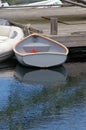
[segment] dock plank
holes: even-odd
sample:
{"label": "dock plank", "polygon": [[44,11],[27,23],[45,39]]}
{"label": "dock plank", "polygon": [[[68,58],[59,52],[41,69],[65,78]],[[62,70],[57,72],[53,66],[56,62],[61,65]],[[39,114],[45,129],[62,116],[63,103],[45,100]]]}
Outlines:
{"label": "dock plank", "polygon": [[[0,9],[0,18],[4,18],[9,20],[13,20],[17,22],[17,21],[27,25],[30,24],[35,28],[43,31],[43,35],[49,36],[50,37],[62,43],[68,47],[82,47],[86,46],[86,8],[84,8],[77,6],[71,6],[67,7],[63,7],[45,8],[33,8],[29,7],[26,9],[13,9],[11,12],[11,9]],[[58,34],[54,36],[50,34],[50,18],[53,17],[57,17],[58,19]],[[46,18],[48,19],[44,19],[44,17]]]}

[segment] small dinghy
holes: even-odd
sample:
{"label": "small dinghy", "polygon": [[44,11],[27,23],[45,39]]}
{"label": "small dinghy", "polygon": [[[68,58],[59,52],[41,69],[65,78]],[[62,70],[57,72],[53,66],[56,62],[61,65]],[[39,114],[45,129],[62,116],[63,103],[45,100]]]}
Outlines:
{"label": "small dinghy", "polygon": [[63,64],[66,60],[67,59],[68,49],[62,44],[49,38],[39,34],[35,33],[32,34],[26,37],[22,40],[13,46],[13,49],[17,59],[21,64],[26,66],[43,67],[43,68],[55,66]]}
{"label": "small dinghy", "polygon": [[0,25],[0,62],[5,60],[13,55],[13,45],[23,39],[24,35],[24,34],[21,28],[14,26]]}

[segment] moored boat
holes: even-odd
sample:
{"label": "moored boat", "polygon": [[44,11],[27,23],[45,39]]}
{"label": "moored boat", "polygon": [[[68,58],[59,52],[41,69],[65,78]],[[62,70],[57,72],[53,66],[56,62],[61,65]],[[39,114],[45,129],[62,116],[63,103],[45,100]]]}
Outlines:
{"label": "moored boat", "polygon": [[0,7],[8,7],[10,5],[6,2],[2,2],[2,0],[0,0]]}
{"label": "moored boat", "polygon": [[35,33],[34,33],[24,38],[24,39],[17,43],[13,46],[13,50],[18,61],[23,65],[27,66],[42,67],[44,68],[49,67],[55,66],[63,64],[66,60],[67,59],[68,51],[67,47],[60,43],[52,39],[51,39],[48,37]]}
{"label": "moored boat", "polygon": [[[17,7],[15,8],[29,7],[33,7],[46,6],[61,6],[62,4],[63,3],[59,0],[39,0],[41,1],[35,0],[35,1],[24,4],[20,4],[10,5],[6,2],[2,2],[2,0],[0,0],[0,7],[4,7],[7,8],[5,7],[10,8],[10,7],[14,8]],[[19,3],[19,2],[18,1],[18,3]]]}
{"label": "moored boat", "polygon": [[22,39],[23,39],[24,35],[24,34],[21,28],[14,26],[0,25],[0,62],[6,60],[6,59],[11,57],[13,55],[13,51],[12,47],[13,49],[13,44],[14,44],[18,42]]}

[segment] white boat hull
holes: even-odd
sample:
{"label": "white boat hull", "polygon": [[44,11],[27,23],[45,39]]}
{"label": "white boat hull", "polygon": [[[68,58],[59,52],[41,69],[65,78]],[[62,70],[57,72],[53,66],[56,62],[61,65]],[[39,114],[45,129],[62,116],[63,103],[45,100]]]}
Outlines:
{"label": "white boat hull", "polygon": [[30,7],[37,7],[41,6],[39,7],[46,6],[56,6],[54,5],[59,6],[63,5],[61,4],[63,3],[59,0],[42,0],[44,1],[34,2],[27,4],[11,5],[10,5],[6,2],[2,3],[0,0],[0,7],[4,7],[7,8],[5,7],[10,8],[17,8]]}
{"label": "white boat hull", "polygon": [[0,62],[1,62],[7,59],[8,58],[10,58],[13,54],[13,45],[17,43],[18,42],[23,39],[24,35],[22,29],[18,28],[20,27],[10,26],[0,25]]}
{"label": "white boat hull", "polygon": [[41,35],[39,34],[31,34],[15,45],[14,44],[13,49],[15,53],[17,59],[22,65],[29,66],[39,67],[43,68],[55,66],[63,64],[66,60],[67,59],[68,49],[63,45],[57,42],[56,41],[49,38]]}
{"label": "white boat hull", "polygon": [[48,53],[50,54],[47,53],[43,54],[45,53],[41,54],[29,55],[24,56],[16,55],[17,58],[20,63],[26,66],[32,66],[45,68],[46,67],[50,67],[60,65],[64,63],[66,61],[67,57],[66,55],[56,54],[54,54],[50,53],[52,54]]}

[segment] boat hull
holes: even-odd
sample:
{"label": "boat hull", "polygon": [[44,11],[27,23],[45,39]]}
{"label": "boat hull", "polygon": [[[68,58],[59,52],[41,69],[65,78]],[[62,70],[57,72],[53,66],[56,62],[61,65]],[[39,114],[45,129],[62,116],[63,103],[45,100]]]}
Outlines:
{"label": "boat hull", "polygon": [[54,54],[50,53],[52,54],[48,53],[50,54],[46,53],[45,54],[41,53],[43,54],[37,54],[33,55],[35,54],[31,55],[22,56],[20,55],[16,55],[17,58],[20,63],[26,66],[42,67],[45,68],[46,67],[50,67],[60,65],[64,63],[66,61],[67,57],[66,55],[58,54]]}
{"label": "boat hull", "polygon": [[12,55],[13,57],[13,45],[17,43],[18,42],[23,39],[24,35],[24,34],[21,28],[14,26],[10,26],[0,25],[0,62],[1,62],[11,57]]}
{"label": "boat hull", "polygon": [[20,4],[10,5],[6,2],[2,3],[0,0],[0,7],[6,8],[10,9],[8,8],[17,8],[15,9],[19,8],[30,7],[38,7],[51,6],[58,6],[58,7],[62,5],[62,2],[59,0],[42,0],[44,1],[32,2],[25,4]]}
{"label": "boat hull", "polygon": [[63,64],[66,60],[67,59],[68,49],[62,44],[58,42],[57,42],[54,40],[39,34],[35,33],[33,34],[32,34],[28,36],[21,41],[15,45],[14,45],[13,49],[15,53],[17,60],[22,64],[26,66],[32,66],[44,68],[49,67],[55,66]]}

